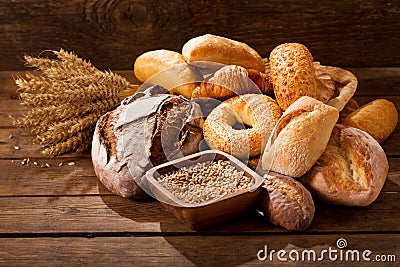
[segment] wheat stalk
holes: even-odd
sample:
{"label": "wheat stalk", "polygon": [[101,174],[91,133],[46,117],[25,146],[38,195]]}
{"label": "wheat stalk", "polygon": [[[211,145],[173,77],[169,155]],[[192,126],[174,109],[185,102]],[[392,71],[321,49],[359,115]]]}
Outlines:
{"label": "wheat stalk", "polygon": [[58,51],[50,51],[55,55],[55,59],[28,56],[24,57],[26,65],[38,71],[39,75],[28,73],[23,77],[19,77],[15,80],[22,105],[30,109],[22,118],[13,120],[14,126],[28,128],[36,135],[34,142],[41,144],[43,153],[52,156],[74,151],[82,152],[90,146],[95,125],[100,116],[116,107],[122,98],[132,94],[136,91],[137,87],[129,83],[125,78],[110,71],[101,71],[93,66],[90,62],[82,59],[73,53],[62,49]]}

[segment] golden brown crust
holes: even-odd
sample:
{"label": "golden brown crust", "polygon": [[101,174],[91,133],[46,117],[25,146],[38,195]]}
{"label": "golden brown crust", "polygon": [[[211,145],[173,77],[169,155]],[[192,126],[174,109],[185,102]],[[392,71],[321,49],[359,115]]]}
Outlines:
{"label": "golden brown crust", "polygon": [[[281,111],[279,107],[273,99],[267,96],[259,94],[247,94],[231,98],[225,101],[218,106],[210,113],[205,121],[203,131],[204,137],[208,145],[213,149],[217,149],[231,154],[238,157],[258,156],[264,148],[269,137],[276,123],[281,115]],[[249,129],[234,129],[233,126],[239,122],[253,127]]]}
{"label": "golden brown crust", "polygon": [[313,200],[310,192],[299,182],[290,177],[272,172],[264,176],[265,180],[258,202],[264,214],[267,215],[272,224],[281,226],[288,230],[295,231],[300,231],[306,229],[311,223],[314,217],[315,211],[314,201]]}
{"label": "golden brown crust", "polygon": [[193,92],[192,99],[199,98],[211,98],[221,100],[225,100],[231,97],[238,95],[259,93],[268,94],[273,94],[271,79],[270,81],[270,76],[253,69],[246,69],[242,67],[234,65],[228,65],[215,72],[214,76],[207,80],[202,82]]}
{"label": "golden brown crust", "polygon": [[209,34],[199,36],[191,39],[183,46],[182,53],[187,62],[202,61],[207,61],[216,62],[228,65],[236,65],[251,69],[255,69],[261,72],[264,72],[265,66],[261,57],[256,51],[246,44],[241,42],[218,36]]}
{"label": "golden brown crust", "polygon": [[371,204],[378,196],[383,186],[387,176],[389,166],[385,153],[378,143],[368,134],[361,130],[351,127],[337,124],[334,129],[328,145],[324,153],[317,162],[310,172],[305,175],[302,180],[306,187],[317,197],[326,202],[334,204],[352,206],[365,206]]}
{"label": "golden brown crust", "polygon": [[285,43],[274,48],[269,57],[270,63],[270,71],[274,92],[278,103],[282,110],[286,110],[292,103],[302,96],[309,96],[315,98],[317,97],[317,93],[318,85],[312,56],[308,49],[304,45],[297,43]]}
{"label": "golden brown crust", "polygon": [[262,158],[262,168],[265,170],[270,170],[293,177],[300,177],[311,168],[322,154],[329,140],[330,135],[333,128],[338,119],[339,111],[335,108],[329,106],[311,97],[303,96],[291,105],[284,113],[278,122],[268,144],[265,148]]}
{"label": "golden brown crust", "polygon": [[150,84],[156,84],[162,86],[167,89],[173,94],[182,95],[190,100],[193,91],[198,84],[203,78],[199,71],[194,67],[187,64],[184,58],[181,54],[174,51],[166,50],[162,49],[162,50],[149,51],[141,55],[135,60],[134,67],[134,73],[137,79],[142,82],[146,82]]}
{"label": "golden brown crust", "polygon": [[365,131],[368,133],[376,140],[380,143],[386,140],[395,129],[397,125],[398,119],[398,114],[395,105],[391,102],[385,99],[378,99],[364,105],[351,113],[343,120],[343,124],[357,128]]}

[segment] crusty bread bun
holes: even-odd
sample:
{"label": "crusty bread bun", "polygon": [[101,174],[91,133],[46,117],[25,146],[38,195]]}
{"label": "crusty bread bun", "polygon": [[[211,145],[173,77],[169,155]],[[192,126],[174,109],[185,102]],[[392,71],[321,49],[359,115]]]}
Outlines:
{"label": "crusty bread bun", "polygon": [[309,190],[317,197],[326,202],[334,204],[352,206],[365,206],[371,204],[377,197],[383,186],[387,176],[389,167],[385,153],[377,141],[372,138],[369,134],[361,130],[351,127],[337,124],[333,130],[329,143],[325,151],[310,172],[303,177],[302,181]]}
{"label": "crusty bread bun", "polygon": [[164,88],[163,94],[158,94],[162,92],[159,87],[153,87],[144,92],[140,92],[123,100],[120,106],[102,116],[97,123],[93,138],[91,155],[95,173],[104,186],[114,193],[124,197],[138,198],[147,196],[140,186],[141,179],[147,170],[154,166],[175,158],[197,152],[202,136],[202,114],[199,106],[180,96],[169,95]]}
{"label": "crusty bread bun", "polygon": [[365,131],[368,133],[376,140],[380,143],[386,140],[395,129],[397,125],[398,119],[398,114],[395,106],[392,102],[385,99],[377,99],[362,106],[348,115],[342,122],[345,125],[351,126]]}
{"label": "crusty bread bun", "polygon": [[288,230],[295,231],[300,231],[306,229],[311,223],[314,217],[315,209],[314,202],[310,192],[298,181],[288,176],[286,176],[271,172],[263,176],[265,178],[258,201],[258,203],[264,215],[268,217],[271,223],[281,226]]}
{"label": "crusty bread bun", "polygon": [[134,73],[137,79],[142,82],[146,82],[152,85],[159,85],[169,90],[173,94],[178,94],[190,99],[193,91],[198,84],[203,78],[200,72],[194,67],[186,63],[184,57],[179,53],[173,51],[161,49],[161,50],[150,51],[141,55],[135,60],[134,67]]}
{"label": "crusty bread bun", "polygon": [[265,65],[260,55],[256,51],[246,44],[241,42],[210,34],[206,34],[191,39],[185,43],[182,49],[182,54],[187,62],[204,61],[216,62],[228,65],[237,65],[249,69],[255,69],[261,72],[265,72]]}
{"label": "crusty bread bun", "polygon": [[279,120],[264,151],[262,158],[262,169],[269,170],[293,177],[299,177],[312,168],[325,149],[333,128],[337,121],[340,113],[337,109],[322,103],[322,102],[307,96],[303,96],[297,100],[287,109]]}
{"label": "crusty bread bun", "polygon": [[270,54],[269,59],[270,71],[273,87],[277,102],[282,110],[286,110],[292,103],[302,96],[309,96],[315,98],[317,98],[318,85],[312,56],[308,49],[303,45],[298,43],[284,43],[274,48]]}
{"label": "crusty bread bun", "polygon": [[[273,99],[267,96],[260,94],[246,94],[231,98],[223,102],[219,105],[209,114],[204,123],[203,134],[208,145],[213,149],[217,149],[241,158],[250,157],[258,155],[262,152],[275,125],[281,115],[281,111],[279,107]],[[237,123],[242,124],[240,129],[233,129]],[[245,125],[252,126],[248,129],[243,128]]]}

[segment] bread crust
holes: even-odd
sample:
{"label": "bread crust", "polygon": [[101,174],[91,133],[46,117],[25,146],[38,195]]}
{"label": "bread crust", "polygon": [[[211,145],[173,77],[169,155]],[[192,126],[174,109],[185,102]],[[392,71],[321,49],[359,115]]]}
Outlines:
{"label": "bread crust", "polygon": [[331,132],[339,117],[339,111],[335,108],[329,106],[313,98],[304,96],[295,101],[284,113],[276,125],[273,133],[266,147],[262,156],[262,169],[269,170],[293,177],[299,177],[311,169],[326,148]]}
{"label": "bread crust", "polygon": [[123,100],[120,106],[102,116],[97,123],[93,138],[91,156],[95,173],[103,185],[114,193],[124,197],[141,198],[148,195],[142,190],[141,179],[147,170],[154,166],[175,158],[197,152],[202,136],[202,128],[203,120],[201,111],[198,105],[180,96],[173,96],[165,93],[159,94],[157,90],[140,92]]}
{"label": "bread crust", "polygon": [[[281,111],[279,107],[273,99],[267,96],[259,94],[247,94],[231,98],[223,102],[218,106],[209,114],[204,123],[203,134],[208,145],[213,149],[220,150],[241,158],[259,155],[263,150],[272,131],[276,123],[281,115]],[[250,129],[234,129],[233,127],[237,122],[252,126]]]}
{"label": "bread crust", "polygon": [[292,103],[302,96],[309,96],[315,98],[317,98],[318,85],[312,56],[308,49],[303,45],[298,43],[284,43],[274,48],[270,54],[269,58],[270,64],[270,71],[273,87],[277,102],[282,110],[286,110]]}
{"label": "bread crust", "polygon": [[300,231],[306,229],[311,223],[314,217],[315,211],[315,206],[311,194],[301,183],[290,177],[271,172],[264,176],[265,179],[258,202],[264,215],[268,216],[271,223],[281,226],[288,230],[295,231]]}
{"label": "bread crust", "polygon": [[182,49],[182,54],[187,62],[202,61],[207,61],[216,62],[228,65],[237,65],[249,69],[255,69],[261,72],[265,72],[265,66],[260,54],[245,43],[233,40],[223,37],[210,34],[206,34],[191,39],[185,43]]}
{"label": "bread crust", "polygon": [[234,65],[229,65],[223,67],[217,71],[215,73],[210,79],[201,83],[193,92],[192,99],[201,98],[211,98],[220,100],[224,100],[237,95],[262,93],[265,94],[273,94],[272,83],[269,75],[265,74],[253,69],[246,69],[240,66]]}
{"label": "bread crust", "polygon": [[182,95],[190,100],[193,91],[196,87],[203,79],[203,77],[199,71],[194,67],[186,63],[184,58],[180,53],[173,51],[161,49],[159,50],[149,51],[141,55],[135,60],[134,67],[134,73],[137,79],[142,82],[145,82],[151,85],[159,85],[169,90],[173,94]]}
{"label": "bread crust", "polygon": [[343,120],[343,124],[357,128],[363,130],[368,133],[376,140],[380,143],[386,140],[395,129],[397,125],[398,121],[398,113],[395,106],[392,102],[385,99],[377,99],[362,106],[351,113]]}
{"label": "bread crust", "polygon": [[387,176],[389,165],[385,153],[377,141],[372,138],[369,134],[361,130],[351,127],[337,124],[334,129],[328,145],[324,153],[320,158],[312,169],[302,178],[302,182],[315,196],[324,201],[333,204],[351,206],[367,206],[376,200],[385,182]]}

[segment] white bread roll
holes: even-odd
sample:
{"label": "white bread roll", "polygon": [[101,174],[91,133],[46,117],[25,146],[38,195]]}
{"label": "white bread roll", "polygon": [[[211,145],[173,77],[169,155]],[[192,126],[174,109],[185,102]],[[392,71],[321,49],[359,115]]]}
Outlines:
{"label": "white bread roll", "polygon": [[134,74],[139,81],[148,83],[151,85],[159,85],[169,90],[173,94],[178,94],[190,99],[193,91],[196,87],[203,79],[201,73],[194,67],[186,63],[184,57],[179,53],[167,50],[156,50],[154,51],[150,51],[143,54],[137,58],[134,64]]}
{"label": "white bread roll", "polygon": [[335,108],[322,103],[322,102],[307,96],[303,96],[297,100],[287,109],[279,120],[264,151],[262,158],[262,169],[269,170],[293,177],[299,177],[312,168],[312,167],[324,151],[329,140],[333,128],[338,120],[339,114],[339,110]]}

